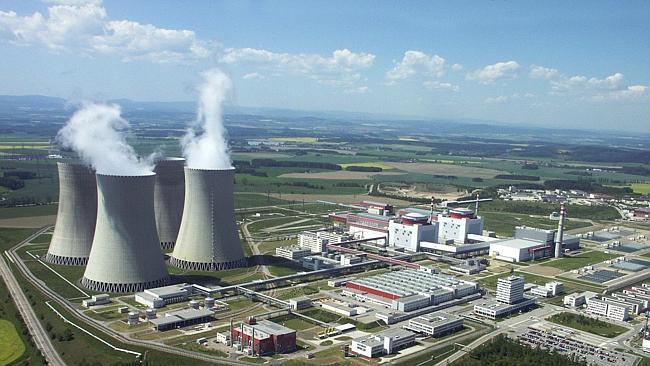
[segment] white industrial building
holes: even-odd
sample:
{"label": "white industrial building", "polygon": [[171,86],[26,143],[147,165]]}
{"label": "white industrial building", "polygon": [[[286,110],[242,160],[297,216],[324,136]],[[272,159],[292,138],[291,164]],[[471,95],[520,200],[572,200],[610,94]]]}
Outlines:
{"label": "white industrial building", "polygon": [[192,293],[192,286],[185,283],[178,284],[155,288],[148,289],[135,294],[135,301],[152,309],[164,307],[166,305],[186,301]]}
{"label": "white industrial building", "polygon": [[338,233],[330,231],[320,231],[316,232],[310,231],[304,231],[299,234],[298,241],[298,245],[303,248],[309,249],[312,254],[326,252],[326,248],[327,244],[336,244],[347,241],[352,239],[351,235]]}
{"label": "white industrial building", "polygon": [[490,257],[510,262],[522,262],[532,260],[545,258],[550,256],[553,248],[548,244],[530,240],[514,238],[491,242],[489,252]]}
{"label": "white industrial building", "polygon": [[304,257],[311,255],[312,253],[310,249],[294,245],[295,246],[278,247],[275,251],[275,256],[285,258],[291,260],[297,260]]}
{"label": "white industrial building", "polygon": [[538,296],[547,297],[545,298],[556,296],[564,291],[564,287],[563,283],[555,281],[547,283],[543,286],[536,286],[531,289],[531,294]]}
{"label": "white industrial building", "polygon": [[389,224],[388,235],[388,242],[389,246],[403,248],[413,252],[419,251],[419,246],[421,241],[435,241],[438,235],[438,222],[429,223],[429,216],[418,213],[408,213],[399,219],[391,220]]}
{"label": "white industrial building", "polygon": [[378,333],[369,335],[352,340],[350,351],[363,357],[372,358],[394,353],[400,350],[411,346],[415,344],[415,333],[406,330],[395,328],[397,329],[391,329]]}
{"label": "white industrial building", "polygon": [[440,337],[454,332],[464,328],[463,319],[461,317],[443,312],[435,312],[430,314],[426,314],[409,320],[409,322],[406,328],[414,332],[434,337]]}
{"label": "white industrial building", "polygon": [[523,296],[524,290],[524,278],[517,276],[511,276],[498,279],[496,301],[482,303],[474,306],[474,313],[487,318],[494,319],[527,309],[535,305],[537,302],[536,298],[527,298]]}
{"label": "white industrial building", "polygon": [[462,208],[455,208],[449,210],[448,214],[439,214],[437,218],[438,226],[438,243],[446,243],[449,241],[459,244],[467,243],[468,234],[483,235],[484,220],[481,216],[476,216],[473,210]]}
{"label": "white industrial building", "polygon": [[617,302],[607,301],[603,299],[595,297],[586,299],[587,305],[587,312],[598,316],[602,316],[613,320],[624,321],[628,320],[630,312],[630,307],[628,304]]}
{"label": "white industrial building", "polygon": [[82,305],[87,308],[93,306],[101,305],[110,303],[110,296],[107,294],[100,294],[96,295],[93,295],[90,299],[86,299],[82,300]]}

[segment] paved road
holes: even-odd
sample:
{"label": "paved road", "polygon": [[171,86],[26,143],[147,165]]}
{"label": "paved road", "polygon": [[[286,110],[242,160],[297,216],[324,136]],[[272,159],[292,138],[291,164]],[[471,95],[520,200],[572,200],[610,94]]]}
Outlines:
{"label": "paved road", "polygon": [[[9,266],[5,261],[4,255],[0,261],[0,274],[3,278],[12,297],[18,309],[24,320],[37,348],[41,351],[46,360],[49,365],[66,365],[54,347],[48,334],[43,327],[16,279]],[[23,243],[31,241],[37,236],[41,234],[44,230],[40,230],[25,240]]]}

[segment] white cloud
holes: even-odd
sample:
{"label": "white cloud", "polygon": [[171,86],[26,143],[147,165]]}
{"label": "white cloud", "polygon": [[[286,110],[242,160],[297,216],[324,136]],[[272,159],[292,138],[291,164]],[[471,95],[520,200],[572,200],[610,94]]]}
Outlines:
{"label": "white cloud", "polygon": [[251,72],[253,73],[248,73],[242,76],[244,80],[257,79],[262,79],[263,77],[263,76],[256,72]]}
{"label": "white cloud", "polygon": [[93,4],[98,5],[102,3],[102,0],[42,0],[42,2],[47,4],[68,5],[76,5]]}
{"label": "white cloud", "polygon": [[550,79],[555,77],[559,75],[559,71],[558,70],[553,68],[549,68],[533,64],[533,65],[530,66],[530,74],[529,74],[531,78],[542,79]]}
{"label": "white cloud", "polygon": [[370,88],[367,86],[360,86],[351,89],[347,89],[346,91],[353,94],[365,94],[369,92],[370,92]]}
{"label": "white cloud", "polygon": [[423,82],[423,86],[428,89],[431,90],[446,90],[456,92],[460,90],[459,86],[446,82],[441,82],[433,80],[428,80]]}
{"label": "white cloud", "polygon": [[127,20],[109,20],[106,9],[101,6],[99,1],[52,1],[57,4],[49,7],[47,16],[37,12],[29,16],[19,16],[14,11],[5,12],[0,10],[0,38],[19,45],[38,45],[59,51],[67,50],[87,54],[113,54],[125,60],[146,59],[156,62],[183,62],[194,59],[207,57],[210,53],[207,42],[199,41],[194,32],[189,30],[162,29],[150,24],[143,24]]}
{"label": "white cloud", "polygon": [[390,80],[402,80],[417,75],[423,75],[433,77],[440,77],[444,75],[445,59],[437,55],[432,55],[430,56],[420,51],[409,50],[405,52],[402,60],[396,63],[393,69],[389,70],[386,74],[386,78]]}
{"label": "white cloud", "polygon": [[276,73],[285,73],[303,75],[326,85],[351,89],[359,88],[356,84],[362,79],[360,72],[372,66],[376,55],[368,53],[356,53],[346,49],[335,50],[330,56],[323,56],[316,54],[301,54],[279,53],[261,49],[247,48],[231,48],[226,50],[220,58],[220,62],[233,65],[247,64],[273,70]]}
{"label": "white cloud", "polygon": [[643,85],[632,85],[623,89],[613,90],[607,93],[595,95],[590,100],[597,101],[627,101],[636,100],[646,95],[648,87]]}
{"label": "white cloud", "polygon": [[459,64],[460,63],[456,63],[451,66],[452,71],[457,72],[462,71],[463,69],[463,65]]}
{"label": "white cloud", "polygon": [[495,64],[485,66],[481,69],[479,69],[467,74],[466,77],[469,80],[475,80],[484,84],[488,84],[501,79],[509,78],[513,78],[516,76],[516,72],[521,66],[515,61],[508,61],[506,62],[499,62]]}

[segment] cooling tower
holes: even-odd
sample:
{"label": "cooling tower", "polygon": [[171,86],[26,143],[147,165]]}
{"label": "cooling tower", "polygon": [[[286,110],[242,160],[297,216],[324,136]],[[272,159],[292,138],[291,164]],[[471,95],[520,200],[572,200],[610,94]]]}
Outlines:
{"label": "cooling tower", "polygon": [[235,221],[233,192],[234,188],[234,169],[216,170],[196,169],[185,167],[185,205],[179,235],[170,262],[174,266],[188,270],[215,271],[240,267],[247,263],[241,246]]}
{"label": "cooling tower", "polygon": [[50,263],[62,265],[83,265],[87,263],[90,252],[94,233],[97,210],[97,192],[95,174],[93,170],[81,164],[65,163],[57,162],[59,178],[59,204],[55,228],[45,260]]}
{"label": "cooling tower", "polygon": [[85,287],[98,292],[110,292],[114,293],[142,291],[147,288],[162,286],[168,283],[169,278],[161,251],[155,224],[153,200],[155,174],[136,176],[121,176],[96,174],[98,198],[97,222],[91,251],[82,282]]}
{"label": "cooling tower", "polygon": [[171,249],[173,248],[177,238],[182,217],[184,201],[184,170],[185,159],[179,158],[168,158],[157,162],[154,171],[156,175],[154,194],[154,201],[155,217],[158,235],[162,249]]}

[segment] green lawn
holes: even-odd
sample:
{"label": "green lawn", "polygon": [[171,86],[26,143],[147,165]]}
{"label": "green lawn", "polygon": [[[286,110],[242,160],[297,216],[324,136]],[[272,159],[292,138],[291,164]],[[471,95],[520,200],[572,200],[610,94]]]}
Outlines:
{"label": "green lawn", "polygon": [[21,241],[25,239],[36,231],[38,230],[33,229],[6,228],[5,228],[0,228],[0,250],[2,251],[7,250]]}
{"label": "green lawn", "polygon": [[566,256],[562,258],[542,263],[541,266],[544,266],[556,268],[566,271],[572,270],[589,265],[593,265],[619,256],[614,254],[601,252],[602,251],[589,251],[570,256]]}
{"label": "green lawn", "polygon": [[316,325],[309,322],[308,321],[294,315],[288,314],[290,315],[284,315],[277,317],[272,318],[268,319],[275,323],[280,324],[287,327],[298,331],[307,329],[315,327]]}
{"label": "green lawn", "polygon": [[272,275],[278,277],[295,274],[300,270],[294,267],[278,265],[269,265],[267,267]]}
{"label": "green lawn", "polygon": [[579,330],[588,332],[608,338],[612,338],[622,334],[629,330],[627,328],[596,319],[590,318],[580,314],[576,314],[567,312],[556,314],[547,319],[552,322]]}
{"label": "green lawn", "polygon": [[[515,226],[527,226],[545,229],[553,229],[557,228],[557,221],[550,220],[546,217],[532,217],[526,214],[514,213],[498,212],[480,211],[478,215],[484,217],[485,221],[485,229],[491,231],[495,231],[498,236],[514,236]],[[568,220],[566,226],[567,230],[590,226],[590,224],[586,222]]]}
{"label": "green lawn", "polygon": [[0,365],[8,365],[22,356],[26,348],[18,333],[14,324],[7,320],[0,319]]}

